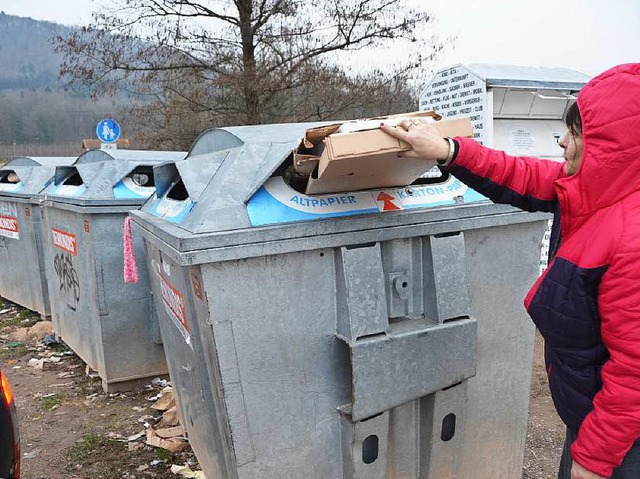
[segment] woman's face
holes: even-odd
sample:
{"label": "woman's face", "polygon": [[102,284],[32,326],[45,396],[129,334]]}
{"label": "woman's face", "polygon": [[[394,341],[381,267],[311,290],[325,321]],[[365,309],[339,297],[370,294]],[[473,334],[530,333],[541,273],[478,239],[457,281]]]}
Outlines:
{"label": "woman's face", "polygon": [[571,130],[568,130],[564,137],[560,140],[559,145],[564,149],[565,167],[565,172],[567,176],[571,176],[577,172],[582,162],[583,146],[583,141],[581,136],[572,132]]}

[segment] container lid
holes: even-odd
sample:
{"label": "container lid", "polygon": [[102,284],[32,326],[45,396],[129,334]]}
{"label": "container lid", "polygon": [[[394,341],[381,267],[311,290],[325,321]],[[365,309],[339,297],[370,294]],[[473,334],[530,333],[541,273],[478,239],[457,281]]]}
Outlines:
{"label": "container lid", "polygon": [[541,67],[494,64],[482,64],[478,63],[465,66],[486,82],[487,87],[513,87],[543,89],[579,90],[590,80],[591,76],[573,69],[561,67]]}
{"label": "container lid", "polygon": [[[383,189],[309,196],[294,189],[285,180],[287,164],[293,164],[293,156],[309,128],[320,124],[282,124],[209,129],[197,139],[184,161],[154,167],[158,195],[148,201],[141,209],[149,220],[175,237],[184,237],[215,233],[245,230],[268,225],[301,223],[310,231],[309,221],[359,215],[408,210],[417,211],[438,206],[450,206],[462,203],[487,202],[485,198],[452,177],[443,178],[442,183]],[[373,217],[370,222],[380,222]]]}
{"label": "container lid", "polygon": [[70,165],[78,158],[74,157],[18,157],[4,165],[0,170],[0,196],[29,197],[39,194],[46,186],[52,182],[55,174],[56,167],[66,165]]}
{"label": "container lid", "polygon": [[54,180],[43,192],[47,200],[78,205],[140,205],[156,192],[153,166],[168,162],[176,162],[185,158],[187,152],[119,150],[108,151],[98,150],[89,150],[81,155],[72,165],[57,167]]}
{"label": "container lid", "polygon": [[251,226],[246,210],[246,204],[254,194],[292,153],[296,149],[308,128],[322,123],[288,124],[245,126],[211,129],[204,132],[196,139],[185,161],[156,167],[157,197],[145,205],[144,209],[193,233],[238,229]]}

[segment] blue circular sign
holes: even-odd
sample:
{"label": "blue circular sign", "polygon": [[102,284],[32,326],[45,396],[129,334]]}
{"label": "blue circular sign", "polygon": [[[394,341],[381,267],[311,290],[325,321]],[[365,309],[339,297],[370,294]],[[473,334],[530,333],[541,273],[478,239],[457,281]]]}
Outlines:
{"label": "blue circular sign", "polygon": [[119,139],[120,135],[120,126],[115,120],[109,119],[104,119],[99,122],[96,128],[96,134],[99,139],[104,143],[114,143]]}

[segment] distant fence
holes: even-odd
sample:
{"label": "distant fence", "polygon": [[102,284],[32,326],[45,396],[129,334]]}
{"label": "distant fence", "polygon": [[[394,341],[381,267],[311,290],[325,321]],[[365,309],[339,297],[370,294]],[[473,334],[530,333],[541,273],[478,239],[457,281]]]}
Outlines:
{"label": "distant fence", "polygon": [[40,157],[44,156],[48,157],[55,156],[77,156],[82,153],[81,142],[71,142],[52,145],[40,144],[22,144],[10,145],[0,144],[0,163],[5,162],[17,157],[24,156],[35,156]]}

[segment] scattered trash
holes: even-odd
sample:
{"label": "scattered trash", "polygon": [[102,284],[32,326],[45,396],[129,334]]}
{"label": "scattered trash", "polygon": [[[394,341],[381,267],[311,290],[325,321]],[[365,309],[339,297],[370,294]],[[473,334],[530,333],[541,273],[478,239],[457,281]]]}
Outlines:
{"label": "scattered trash", "polygon": [[28,361],[27,365],[34,368],[39,369],[43,369],[45,363],[58,363],[62,360],[60,357],[52,356],[53,357],[37,358],[32,358]]}
{"label": "scattered trash", "polygon": [[179,419],[178,415],[177,406],[174,406],[163,413],[161,422],[158,426],[165,427],[173,427],[179,425]]}
{"label": "scattered trash", "polygon": [[71,378],[76,376],[76,374],[74,372],[70,371],[68,372],[63,372],[58,374],[57,377],[61,379],[66,378]]}
{"label": "scattered trash", "polygon": [[162,462],[161,460],[153,460],[148,464],[153,467],[154,467],[163,463]]}
{"label": "scattered trash", "polygon": [[143,424],[146,426],[144,427],[149,427],[154,424],[158,422],[160,418],[152,416],[153,415],[145,415],[138,418],[138,423]]}
{"label": "scattered trash", "polygon": [[59,344],[60,344],[57,340],[55,334],[49,334],[43,338],[43,343],[47,346],[55,346]]}
{"label": "scattered trash", "polygon": [[161,438],[166,439],[177,437],[183,438],[185,434],[185,429],[181,426],[176,426],[176,427],[157,429],[155,431],[156,435]]}
{"label": "scattered trash", "polygon": [[32,459],[36,457],[40,454],[41,450],[39,449],[35,449],[34,451],[28,452],[23,453],[23,458],[28,459]]}
{"label": "scattered trash", "polygon": [[130,436],[125,439],[129,442],[132,442],[137,440],[145,436],[146,435],[146,431],[144,430],[136,434]]}
{"label": "scattered trash", "polygon": [[39,397],[43,398],[47,398],[52,397],[56,395],[56,393],[46,393],[48,394],[44,394]]}
{"label": "scattered trash", "polygon": [[22,346],[24,346],[24,343],[20,341],[10,341],[8,342],[7,342],[3,345],[7,348],[16,348]]}
{"label": "scattered trash", "polygon": [[176,405],[175,400],[173,393],[173,389],[170,387],[166,387],[160,394],[156,402],[150,408],[160,411],[165,411],[175,406]]}
{"label": "scattered trash", "polygon": [[187,464],[186,466],[172,465],[170,470],[173,474],[192,479],[206,479],[203,471],[192,471],[190,467]]}
{"label": "scattered trash", "polygon": [[95,371],[91,369],[89,365],[86,365],[85,370],[85,375],[91,379],[98,378],[99,376],[98,372]]}
{"label": "scattered trash", "polygon": [[151,428],[146,431],[147,438],[146,439],[146,444],[153,447],[157,447],[168,450],[173,453],[176,453],[181,451],[188,447],[188,442],[186,439],[175,437],[165,439],[158,436],[154,430]]}
{"label": "scattered trash", "polygon": [[151,382],[152,385],[156,387],[165,388],[170,385],[169,381],[165,379],[158,378],[154,378]]}
{"label": "scattered trash", "polygon": [[132,408],[134,411],[141,412],[145,411],[147,409],[146,407],[134,406]]}
{"label": "scattered trash", "polygon": [[10,308],[6,309],[4,309],[0,311],[0,315],[2,315],[10,312],[13,310]]}
{"label": "scattered trash", "polygon": [[44,365],[44,359],[40,359],[32,358],[28,361],[27,365],[30,367],[38,369],[43,369]]}
{"label": "scattered trash", "polygon": [[142,472],[150,468],[149,467],[148,465],[141,465],[135,470],[138,472]]}

